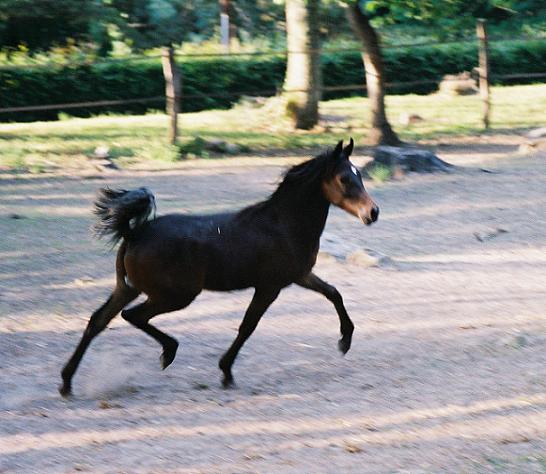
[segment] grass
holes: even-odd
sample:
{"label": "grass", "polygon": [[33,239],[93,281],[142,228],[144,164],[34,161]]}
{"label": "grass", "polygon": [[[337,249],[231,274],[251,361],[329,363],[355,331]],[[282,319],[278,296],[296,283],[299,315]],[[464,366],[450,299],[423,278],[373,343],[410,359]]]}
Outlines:
{"label": "grass", "polygon": [[[0,124],[0,167],[41,172],[58,166],[79,167],[98,145],[105,145],[110,148],[112,156],[121,167],[129,167],[150,160],[170,161],[180,158],[179,151],[191,147],[197,137],[207,139],[216,138],[248,148],[253,155],[288,153],[331,145],[340,138],[354,137],[359,145],[365,144],[370,119],[368,98],[348,98],[321,103],[321,111],[327,118],[323,126],[308,132],[292,131],[286,119],[280,116],[274,100],[262,108],[247,108],[239,105],[228,111],[215,110],[180,115],[180,147],[166,146],[167,117],[158,113],[140,116],[103,116],[87,119],[77,119],[64,116],[61,122],[45,122]],[[444,137],[482,133],[481,120],[481,102],[479,96],[449,97],[433,94],[428,96],[408,95],[387,97],[388,115],[393,126],[404,141],[430,140]],[[546,107],[546,84],[492,88],[492,105],[491,128],[494,132],[543,126]],[[424,120],[405,127],[399,124],[399,116],[410,113],[419,115]]]}
{"label": "grass", "polygon": [[375,182],[382,183],[388,180],[392,177],[393,173],[391,168],[380,163],[376,163],[368,172],[369,175]]}

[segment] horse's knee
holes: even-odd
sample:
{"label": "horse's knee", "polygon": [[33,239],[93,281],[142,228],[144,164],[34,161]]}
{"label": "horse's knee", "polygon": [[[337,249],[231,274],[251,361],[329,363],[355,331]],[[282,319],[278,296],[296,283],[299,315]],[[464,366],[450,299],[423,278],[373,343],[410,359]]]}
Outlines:
{"label": "horse's knee", "polygon": [[148,301],[143,303],[135,306],[131,308],[122,310],[121,313],[122,318],[134,326],[139,327],[148,322],[153,315],[158,313]]}
{"label": "horse's knee", "polygon": [[92,338],[104,330],[113,317],[105,312],[106,305],[93,313],[83,334]]}
{"label": "horse's knee", "polygon": [[131,308],[129,309],[125,309],[121,311],[121,315],[123,319],[130,323],[134,322],[136,314],[135,308]]}

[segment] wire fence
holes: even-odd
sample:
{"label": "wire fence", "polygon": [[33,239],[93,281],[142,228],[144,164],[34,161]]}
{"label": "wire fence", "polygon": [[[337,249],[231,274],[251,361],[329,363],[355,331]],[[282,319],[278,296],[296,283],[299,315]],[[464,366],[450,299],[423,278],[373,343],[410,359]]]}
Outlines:
{"label": "wire fence", "polygon": [[[256,56],[261,57],[287,56],[288,53],[297,54],[319,53],[324,54],[349,53],[361,53],[362,49],[358,47],[344,47],[340,48],[325,48],[297,51],[284,49],[260,51],[217,52],[203,53],[185,53],[175,52],[175,58],[181,60],[186,58],[201,59],[220,58],[225,59]],[[96,59],[67,62],[48,62],[17,64],[8,64],[0,65],[0,70],[12,70],[34,68],[71,67],[101,65],[112,63],[135,62],[161,59],[162,54],[152,54],[148,55],[132,55],[128,56]],[[390,50],[454,45],[459,44],[476,44],[476,38],[466,38],[457,40],[441,41],[430,41],[414,43],[404,43],[393,45],[383,45],[381,50]],[[490,36],[489,42],[546,41],[546,37],[536,36],[519,36],[515,37],[499,36]]]}
{"label": "wire fence", "polygon": [[[19,113],[43,111],[67,110],[81,108],[96,108],[134,104],[159,103],[166,100],[165,94],[148,97],[141,97],[113,100],[86,101],[11,107],[0,107],[0,114]],[[218,93],[200,93],[184,94],[180,99],[219,98],[229,99],[244,96],[271,96],[281,93],[308,92],[304,89],[294,90],[287,90],[280,87],[275,89],[226,91]],[[190,58],[218,58],[227,59],[248,56],[275,56],[291,54],[306,54],[313,51],[294,51],[281,50],[277,51],[266,51],[223,53],[197,53],[175,54],[175,58],[179,59]],[[159,59],[161,55],[143,55],[94,61],[85,61],[73,63],[70,67],[104,64],[116,62],[129,62]],[[476,38],[442,42],[423,42],[384,46],[383,49],[415,48],[455,44],[476,43]],[[546,71],[535,73],[520,73],[497,75],[493,73],[489,76],[492,81],[515,80],[537,80],[546,78]],[[440,81],[436,79],[421,79],[423,80],[390,82],[384,83],[387,91],[397,88],[410,88],[415,86],[438,85]],[[366,92],[367,88],[363,78],[362,84],[356,84],[322,87],[322,92]],[[546,37],[536,37],[523,36],[519,37],[490,37],[488,41],[546,41]],[[362,49],[354,48],[328,48],[314,51],[324,54],[331,54],[352,52],[361,53]],[[52,68],[51,64],[18,65],[0,66],[0,70],[6,70],[36,68]],[[457,81],[460,79],[452,78],[443,81]],[[59,66],[68,66],[64,65],[55,64]]]}
{"label": "wire fence", "polygon": [[[115,100],[88,101],[26,106],[8,107],[4,107],[0,108],[0,114],[32,112],[41,111],[67,110],[81,108],[96,108],[121,105],[154,103],[158,104],[166,99],[166,95],[157,95],[157,96]],[[286,89],[278,88],[276,89],[269,89],[246,91],[235,91],[231,92],[227,91],[219,93],[204,93],[184,94],[180,99],[219,98],[224,98],[229,99],[243,96],[266,97],[277,95],[281,93],[289,93],[308,92],[308,89]],[[425,79],[423,80],[401,82],[389,82],[385,83],[386,90],[397,88],[410,88],[414,86],[427,85],[438,85],[439,81],[431,79]],[[334,86],[326,86],[322,87],[322,92],[366,92],[367,88],[366,83],[357,84]],[[495,75],[492,77],[496,80],[533,79],[546,79],[546,71],[541,73],[515,74]],[[460,79],[454,78],[452,79],[444,79],[443,82],[458,82]]]}

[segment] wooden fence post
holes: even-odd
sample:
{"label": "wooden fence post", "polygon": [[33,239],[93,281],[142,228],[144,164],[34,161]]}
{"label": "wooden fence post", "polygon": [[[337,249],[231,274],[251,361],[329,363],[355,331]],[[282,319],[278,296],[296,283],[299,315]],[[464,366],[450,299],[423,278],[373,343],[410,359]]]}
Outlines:
{"label": "wooden fence post", "polygon": [[172,45],[163,49],[162,58],[162,64],[165,81],[166,107],[166,111],[170,118],[168,138],[170,144],[175,144],[178,136],[178,125],[177,121],[180,108],[181,82],[181,76],[180,72],[176,66],[174,58],[174,50]]}
{"label": "wooden fence post", "polygon": [[488,130],[490,123],[490,105],[489,82],[489,69],[488,46],[488,40],[486,22],[484,19],[478,19],[477,24],[477,35],[479,42],[479,85],[480,93],[483,103],[483,120],[484,128]]}

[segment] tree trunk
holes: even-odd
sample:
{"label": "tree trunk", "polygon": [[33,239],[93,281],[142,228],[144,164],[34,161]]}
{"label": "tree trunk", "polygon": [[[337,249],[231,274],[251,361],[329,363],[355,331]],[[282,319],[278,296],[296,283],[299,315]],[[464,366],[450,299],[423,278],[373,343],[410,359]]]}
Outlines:
{"label": "tree trunk", "polygon": [[162,65],[165,82],[166,98],[166,111],[170,118],[168,133],[168,139],[170,144],[176,144],[178,136],[178,114],[180,110],[181,80],[181,76],[180,72],[176,66],[174,56],[174,50],[172,45],[163,49],[162,56]]}
{"label": "tree trunk", "polygon": [[233,5],[231,4],[231,0],[219,0],[220,13],[226,15],[229,20],[229,28],[228,49],[232,42],[237,36],[237,27],[235,23],[234,18],[235,17],[234,12]]}
{"label": "tree trunk", "polygon": [[287,67],[284,85],[284,95],[287,99],[286,113],[294,120],[295,129],[311,129],[319,122],[318,105],[321,93],[321,80],[318,21],[318,6],[319,0],[286,0],[286,23],[288,52]]}
{"label": "tree trunk", "polygon": [[358,1],[348,7],[347,12],[348,19],[355,35],[362,41],[364,50],[362,54],[366,78],[367,93],[370,100],[372,119],[370,138],[373,144],[378,145],[399,145],[401,142],[391,127],[387,119],[384,99],[385,95],[384,80],[384,68],[382,55],[379,42],[379,38],[376,32],[371,25],[367,16],[359,8]]}

